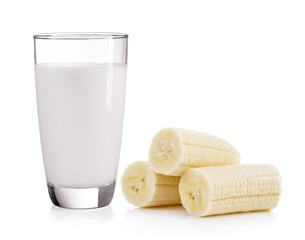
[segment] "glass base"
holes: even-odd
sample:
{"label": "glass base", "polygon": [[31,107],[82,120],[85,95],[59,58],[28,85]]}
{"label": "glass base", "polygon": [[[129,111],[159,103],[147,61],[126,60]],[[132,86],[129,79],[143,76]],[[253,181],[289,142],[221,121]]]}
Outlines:
{"label": "glass base", "polygon": [[50,198],[52,202],[55,206],[66,208],[75,209],[85,209],[98,208],[103,207],[109,205],[112,200],[114,192],[115,186],[116,181],[114,180],[109,183],[102,186],[89,188],[71,188],[58,186],[48,182],[47,184]]}

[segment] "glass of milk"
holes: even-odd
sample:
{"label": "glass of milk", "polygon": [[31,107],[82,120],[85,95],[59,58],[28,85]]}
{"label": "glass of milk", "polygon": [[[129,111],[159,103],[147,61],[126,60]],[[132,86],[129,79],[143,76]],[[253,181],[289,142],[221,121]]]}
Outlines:
{"label": "glass of milk", "polygon": [[81,209],[102,207],[108,205],[113,198],[119,159],[124,112],[127,66],[127,43],[128,35],[121,33],[46,33],[34,35],[35,57],[35,76],[40,134],[46,179],[50,197],[53,204],[60,207]]}

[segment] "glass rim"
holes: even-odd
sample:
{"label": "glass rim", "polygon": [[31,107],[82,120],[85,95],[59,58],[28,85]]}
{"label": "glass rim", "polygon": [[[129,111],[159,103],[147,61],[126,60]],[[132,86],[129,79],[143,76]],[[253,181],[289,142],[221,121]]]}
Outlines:
{"label": "glass rim", "polygon": [[117,32],[54,32],[50,33],[38,33],[32,36],[35,39],[58,40],[83,40],[110,39],[117,39],[128,38],[128,34]]}

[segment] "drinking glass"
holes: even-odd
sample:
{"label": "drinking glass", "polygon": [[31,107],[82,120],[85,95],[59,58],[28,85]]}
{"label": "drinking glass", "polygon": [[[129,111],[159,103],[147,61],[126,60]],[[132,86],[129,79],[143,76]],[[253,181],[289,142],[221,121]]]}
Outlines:
{"label": "drinking glass", "polygon": [[81,209],[86,208],[96,208],[106,206],[111,202],[114,192],[120,152],[124,112],[127,68],[127,45],[128,35],[121,33],[45,33],[34,35],[35,75],[37,101],[40,135],[45,172],[49,195],[53,204],[60,207]]}

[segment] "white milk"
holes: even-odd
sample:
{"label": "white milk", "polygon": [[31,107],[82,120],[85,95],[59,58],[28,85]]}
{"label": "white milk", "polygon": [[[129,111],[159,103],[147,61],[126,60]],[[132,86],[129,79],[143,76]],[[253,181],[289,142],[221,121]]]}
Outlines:
{"label": "white milk", "polygon": [[126,77],[126,65],[120,64],[71,63],[52,63],[48,64],[39,64],[35,66],[37,99],[40,131],[44,163],[47,182],[64,187],[97,187],[111,182],[116,178],[120,149],[124,109]]}

